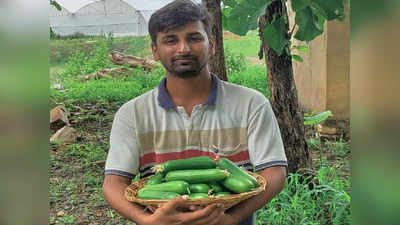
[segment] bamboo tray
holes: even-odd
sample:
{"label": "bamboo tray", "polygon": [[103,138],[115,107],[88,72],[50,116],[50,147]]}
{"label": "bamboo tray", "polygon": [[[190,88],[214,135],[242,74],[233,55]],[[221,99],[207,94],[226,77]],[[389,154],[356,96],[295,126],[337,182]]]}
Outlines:
{"label": "bamboo tray", "polygon": [[[263,191],[267,189],[267,183],[263,177],[255,173],[247,172],[251,175],[256,178],[260,185],[254,190],[248,192],[237,194],[233,194],[229,196],[223,196],[215,197],[211,196],[207,198],[195,199],[187,199],[188,204],[205,206],[214,203],[219,203],[223,205],[225,210],[229,209],[237,204],[258,194]],[[147,184],[145,182],[152,176],[147,177],[132,183],[126,188],[124,193],[125,197],[128,201],[137,203],[144,206],[152,208],[157,208],[168,202],[170,200],[150,200],[140,199],[136,197],[139,190]]]}

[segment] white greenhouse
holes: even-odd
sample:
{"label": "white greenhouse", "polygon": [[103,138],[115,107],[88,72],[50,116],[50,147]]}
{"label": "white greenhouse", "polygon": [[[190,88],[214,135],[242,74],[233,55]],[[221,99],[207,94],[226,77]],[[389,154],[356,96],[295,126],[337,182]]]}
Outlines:
{"label": "white greenhouse", "polygon": [[96,35],[107,34],[112,32],[114,36],[125,36],[129,35],[136,36],[142,36],[148,34],[148,22],[151,16],[156,10],[173,1],[174,0],[56,0],[61,7],[61,11],[50,5],[49,17],[50,26],[55,34],[64,36],[73,34],[78,32],[87,35]]}

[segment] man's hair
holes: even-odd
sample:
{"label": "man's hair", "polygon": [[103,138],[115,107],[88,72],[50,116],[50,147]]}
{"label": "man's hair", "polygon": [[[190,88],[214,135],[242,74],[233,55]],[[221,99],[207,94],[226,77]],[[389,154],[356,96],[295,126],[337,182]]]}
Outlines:
{"label": "man's hair", "polygon": [[210,16],[204,6],[195,3],[190,0],[175,0],[155,12],[150,18],[148,27],[151,38],[153,43],[156,44],[157,32],[167,32],[172,29],[178,28],[190,22],[194,22],[201,21],[209,38],[211,35],[211,21]]}

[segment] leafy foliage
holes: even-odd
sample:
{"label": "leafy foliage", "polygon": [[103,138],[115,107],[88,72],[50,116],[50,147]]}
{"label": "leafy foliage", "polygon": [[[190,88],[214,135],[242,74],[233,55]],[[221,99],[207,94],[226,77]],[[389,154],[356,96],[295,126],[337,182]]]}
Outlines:
{"label": "leafy foliage", "polygon": [[[299,29],[293,37],[301,41],[310,41],[319,35],[323,33],[323,29],[325,21],[329,21],[335,19],[344,20],[344,4],[342,0],[292,0],[292,10],[296,13],[295,22]],[[258,17],[264,13],[265,9],[271,2],[271,0],[255,0],[243,1],[225,0],[223,2],[225,6],[223,18],[228,20],[224,22],[225,27],[232,32],[239,35],[245,35],[248,31],[256,28]],[[286,46],[290,44],[289,39],[286,34],[288,33],[286,24],[287,22],[286,15],[277,14],[273,21],[264,28],[263,35],[266,42],[278,55],[282,54]],[[279,0],[284,4],[284,0]],[[298,57],[294,57],[294,59],[299,59]]]}
{"label": "leafy foliage", "polygon": [[296,12],[296,14],[295,21],[299,28],[294,37],[299,40],[304,41],[310,41],[314,39],[317,36],[323,33],[323,28],[319,23],[319,17],[313,13],[312,9],[309,7],[305,7],[305,8]]}
{"label": "leafy foliage", "polygon": [[269,47],[273,49],[277,54],[279,56],[282,54],[285,48],[289,43],[289,39],[286,39],[285,26],[285,20],[283,17],[279,17],[274,20],[271,24],[267,24],[263,32],[263,36],[265,40],[268,40],[268,43]]}
{"label": "leafy foliage", "polygon": [[236,34],[240,35],[244,35],[250,30],[256,29],[258,24],[257,25],[258,18],[264,11],[265,9],[272,0],[248,0],[246,1],[242,1],[235,4],[229,3],[231,2],[224,1],[225,4],[228,3],[228,6],[233,6],[231,11],[227,19],[227,26],[230,31]]}

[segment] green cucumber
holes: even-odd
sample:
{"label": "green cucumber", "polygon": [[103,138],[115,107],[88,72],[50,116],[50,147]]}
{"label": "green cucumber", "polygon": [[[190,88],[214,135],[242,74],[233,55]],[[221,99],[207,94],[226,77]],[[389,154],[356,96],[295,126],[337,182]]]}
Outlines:
{"label": "green cucumber", "polygon": [[179,170],[171,171],[166,174],[165,179],[167,181],[185,181],[189,183],[200,183],[218,181],[222,180],[229,176],[229,172],[219,169],[205,169],[201,170]]}
{"label": "green cucumber", "polygon": [[190,184],[189,187],[190,193],[208,193],[210,191],[211,187],[209,185],[202,183],[197,183],[195,184]]}
{"label": "green cucumber", "polygon": [[173,199],[173,198],[181,196],[181,195],[174,192],[157,191],[142,189],[138,191],[137,197],[141,199]]}
{"label": "green cucumber", "polygon": [[214,197],[225,196],[229,196],[233,194],[229,192],[218,192],[214,194]]}
{"label": "green cucumber", "polygon": [[157,184],[162,183],[163,177],[164,179],[164,174],[160,172],[159,172],[155,174],[146,181],[146,184]]}
{"label": "green cucumber", "polygon": [[222,169],[226,170],[234,176],[239,176],[249,180],[254,186],[254,187],[258,187],[259,185],[256,178],[247,173],[247,172],[239,167],[234,163],[230,160],[226,158],[220,158],[217,163],[218,167]]}
{"label": "green cucumber", "polygon": [[239,176],[234,176],[232,175],[228,177],[223,181],[224,188],[225,187],[231,191],[236,193],[240,193],[247,192],[253,189],[254,187],[253,183],[252,183],[248,180],[244,178]]}
{"label": "green cucumber", "polygon": [[158,172],[164,172],[166,173],[170,171],[176,170],[197,169],[207,169],[216,168],[216,162],[209,157],[207,156],[202,156],[198,157],[194,157],[186,159],[183,159],[171,160],[155,166],[154,170]]}
{"label": "green cucumber", "polygon": [[189,185],[187,182],[183,181],[169,181],[171,182],[167,182],[158,184],[153,184],[147,185],[144,187],[142,189],[154,191],[158,191],[173,192],[180,194],[187,194],[189,189]]}
{"label": "green cucumber", "polygon": [[217,183],[214,183],[210,184],[210,185],[214,193],[221,192],[225,191],[224,190],[222,186]]}
{"label": "green cucumber", "polygon": [[208,194],[204,193],[191,193],[193,194],[189,194],[189,198],[192,199],[206,198],[209,197]]}

